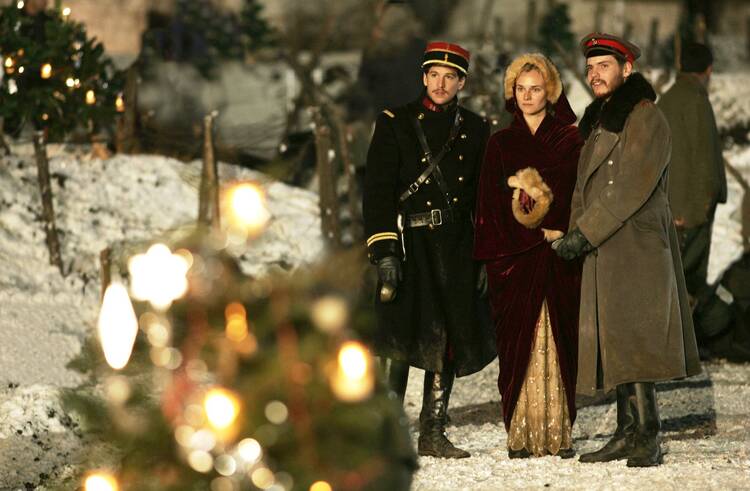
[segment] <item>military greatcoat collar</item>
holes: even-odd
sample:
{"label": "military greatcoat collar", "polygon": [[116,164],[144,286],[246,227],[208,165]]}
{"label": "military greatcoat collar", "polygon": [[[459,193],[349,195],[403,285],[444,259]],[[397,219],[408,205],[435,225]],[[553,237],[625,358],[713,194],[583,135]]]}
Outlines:
{"label": "military greatcoat collar", "polygon": [[597,99],[588,106],[579,124],[579,128],[584,139],[588,138],[591,133],[597,126],[614,133],[620,133],[624,128],[626,120],[636,105],[644,99],[656,101],[656,94],[650,83],[639,72],[633,72],[627,79],[612,95],[609,100]]}

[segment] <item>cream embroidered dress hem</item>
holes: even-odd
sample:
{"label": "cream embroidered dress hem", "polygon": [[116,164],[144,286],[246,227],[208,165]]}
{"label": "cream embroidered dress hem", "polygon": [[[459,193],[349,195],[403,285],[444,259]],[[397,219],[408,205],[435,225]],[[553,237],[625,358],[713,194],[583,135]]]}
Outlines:
{"label": "cream embroidered dress hem", "polygon": [[525,380],[520,392],[510,426],[508,438],[508,447],[512,450],[520,450],[524,448],[535,456],[554,455],[561,449],[570,448],[572,443],[572,430],[563,382],[559,367],[557,352],[553,336],[546,299],[543,304],[536,326],[535,338]]}

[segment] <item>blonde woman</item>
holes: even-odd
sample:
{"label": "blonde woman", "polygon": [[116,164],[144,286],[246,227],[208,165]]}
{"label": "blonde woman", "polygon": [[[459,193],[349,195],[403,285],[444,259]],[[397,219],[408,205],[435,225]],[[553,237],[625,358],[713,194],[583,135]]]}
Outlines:
{"label": "blonde woman", "polygon": [[525,54],[515,59],[507,68],[504,87],[507,109],[515,116],[512,125],[490,136],[479,182],[475,235],[475,257],[485,262],[489,281],[489,294],[496,332],[500,370],[498,385],[502,400],[504,422],[508,435],[508,453],[511,458],[552,455],[568,458],[573,456],[571,430],[575,415],[575,388],[577,357],[577,334],[580,280],[580,263],[562,261],[552,250],[551,243],[566,232],[582,139],[574,123],[576,118],[564,95],[560,75],[551,61],[541,54]]}

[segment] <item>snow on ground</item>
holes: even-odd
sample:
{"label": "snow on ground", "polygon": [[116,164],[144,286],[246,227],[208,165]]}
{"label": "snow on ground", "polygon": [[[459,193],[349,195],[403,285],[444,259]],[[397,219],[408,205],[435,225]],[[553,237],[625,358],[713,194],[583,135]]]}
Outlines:
{"label": "snow on ground", "polygon": [[[502,425],[500,400],[496,389],[497,361],[479,373],[456,381],[449,413],[452,421],[446,432],[456,445],[473,453],[469,459],[451,460],[421,457],[413,486],[414,491],[453,490],[486,491],[504,489],[616,489],[620,490],[663,489],[750,489],[750,418],[746,403],[750,396],[750,365],[733,365],[725,363],[704,364],[704,374],[686,380],[657,384],[662,424],[662,447],[666,452],[663,465],[657,468],[630,469],[624,461],[598,464],[581,464],[577,458],[566,460],[551,456],[511,461],[507,455],[506,433]],[[606,403],[580,408],[573,430],[574,447],[579,454],[599,449],[614,432],[616,414],[614,404]],[[421,406],[422,371],[412,369],[405,404],[416,446],[418,413]]]}
{"label": "snow on ground", "polygon": [[[63,474],[80,447],[75,422],[61,411],[57,398],[57,388],[78,386],[81,377],[64,367],[80,350],[81,342],[95,326],[99,296],[99,252],[107,246],[128,243],[144,243],[193,223],[198,211],[197,190],[200,174],[200,162],[185,163],[158,156],[117,156],[108,160],[91,159],[58,146],[50,146],[50,164],[58,226],[67,276],[63,279],[56,268],[49,265],[40,218],[40,202],[31,147],[18,145],[0,168],[0,489],[30,488],[52,476]],[[265,234],[242,253],[241,265],[248,274],[261,274],[270,267],[292,268],[315,261],[323,249],[316,194],[272,181],[257,173],[221,164],[219,171],[222,180],[251,179],[264,183],[272,220]]]}

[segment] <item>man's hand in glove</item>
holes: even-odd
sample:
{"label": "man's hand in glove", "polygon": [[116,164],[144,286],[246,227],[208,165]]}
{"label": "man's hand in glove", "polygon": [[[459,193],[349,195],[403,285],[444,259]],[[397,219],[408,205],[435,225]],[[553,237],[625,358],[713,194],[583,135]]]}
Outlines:
{"label": "man's hand in glove", "polygon": [[394,287],[402,280],[402,270],[400,260],[394,256],[385,256],[377,262],[377,270],[380,281],[384,284],[388,284]]}
{"label": "man's hand in glove", "polygon": [[480,267],[477,278],[476,288],[480,298],[484,298],[487,294],[488,288],[488,278],[487,273],[486,266],[483,262]]}
{"label": "man's hand in glove", "polygon": [[594,248],[579,229],[575,228],[566,234],[563,238],[559,239],[553,243],[553,248],[558,256],[566,260],[572,260],[593,250]]}

